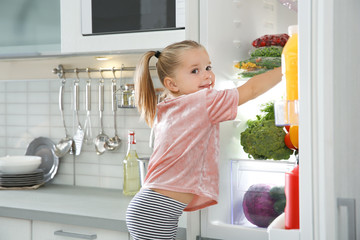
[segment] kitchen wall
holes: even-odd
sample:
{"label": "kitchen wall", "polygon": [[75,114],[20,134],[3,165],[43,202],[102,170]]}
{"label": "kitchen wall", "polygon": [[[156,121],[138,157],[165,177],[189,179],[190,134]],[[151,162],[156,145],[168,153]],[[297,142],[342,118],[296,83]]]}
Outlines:
{"label": "kitchen wall", "polygon": [[[58,97],[61,80],[55,76],[51,78],[39,79],[34,77],[30,79],[0,80],[0,156],[11,155],[24,155],[30,142],[39,137],[48,137],[55,143],[65,136],[58,104]],[[79,157],[68,154],[60,160],[58,172],[52,182],[58,184],[63,184],[107,188],[122,189],[123,176],[122,161],[127,151],[127,133],[129,129],[135,130],[137,142],[137,149],[140,157],[150,156],[152,150],[148,145],[150,129],[144,122],[139,119],[139,115],[136,109],[123,109],[119,108],[117,112],[117,120],[118,134],[122,141],[120,150],[113,152],[106,152],[102,155],[97,155],[93,144],[83,144],[83,148]],[[73,136],[76,129],[74,128],[77,124],[73,108],[73,95],[72,90],[75,76],[70,74],[66,80],[64,103],[65,118],[69,134]],[[114,136],[113,117],[111,106],[111,80],[107,74],[105,81],[104,132],[111,137]],[[99,78],[94,77],[91,81],[92,85],[92,96],[91,121],[93,138],[99,134],[98,91]],[[80,121],[83,126],[86,118],[85,101],[85,86],[87,78],[83,79],[84,75],[80,75]],[[118,86],[126,82],[132,82],[132,73],[127,73],[125,78],[117,79]]]}

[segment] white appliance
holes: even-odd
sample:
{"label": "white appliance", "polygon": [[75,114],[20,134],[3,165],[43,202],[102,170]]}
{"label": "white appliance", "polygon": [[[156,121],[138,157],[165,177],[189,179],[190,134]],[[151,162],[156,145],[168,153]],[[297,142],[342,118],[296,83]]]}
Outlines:
{"label": "white appliance", "polygon": [[185,29],[185,0],[136,0],[130,1],[108,0],[81,0],[82,35],[97,35],[138,32],[151,31],[158,31],[180,29]]}
{"label": "white appliance", "polygon": [[[358,159],[360,143],[356,138],[359,134],[359,128],[355,127],[360,115],[360,81],[360,68],[356,65],[359,51],[358,41],[360,37],[359,16],[360,6],[359,1],[352,0],[345,2],[331,0],[299,1],[297,13],[285,7],[277,0],[200,0],[200,42],[208,49],[216,77],[216,89],[228,88],[245,83],[236,79],[233,66],[236,61],[247,59],[252,40],[265,34],[280,33],[287,33],[288,26],[298,24],[299,28],[299,46],[300,148],[300,230],[294,230],[290,236],[284,235],[278,239],[325,240],[360,239],[360,227],[355,224],[359,217],[360,188],[355,184],[359,181],[357,172],[360,168]],[[199,236],[198,239],[216,239],[233,240],[242,239],[263,240],[270,239],[266,229],[252,226],[231,225],[231,160],[247,159],[247,155],[242,150],[239,141],[239,136],[247,119],[252,118],[257,114],[261,103],[276,99],[283,95],[285,87],[283,82],[264,95],[239,107],[237,121],[221,123],[220,195],[219,204],[200,211],[200,231],[196,234],[197,222],[197,215],[192,213],[188,219],[188,231]]]}
{"label": "white appliance", "polygon": [[[105,0],[60,0],[61,20],[61,52],[66,54],[81,53],[97,53],[110,52],[135,53],[150,49],[161,49],[170,44],[177,41],[183,40],[198,33],[197,7],[197,1],[183,0],[139,0],[133,1]],[[93,22],[92,12],[98,13],[97,21]],[[173,19],[167,23],[168,15]],[[94,29],[95,22],[101,23]],[[130,10],[124,10],[127,5]],[[130,11],[135,5],[135,11]],[[92,2],[97,4],[93,7]],[[105,8],[110,7],[111,11]],[[191,8],[192,15],[189,14]],[[120,16],[116,15],[120,12]]]}

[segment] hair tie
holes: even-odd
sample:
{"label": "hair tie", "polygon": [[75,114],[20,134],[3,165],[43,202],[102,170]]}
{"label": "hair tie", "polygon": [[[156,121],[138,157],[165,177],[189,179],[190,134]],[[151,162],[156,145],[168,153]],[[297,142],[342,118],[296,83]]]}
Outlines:
{"label": "hair tie", "polygon": [[161,53],[160,51],[156,51],[155,55],[153,55],[157,58],[159,58],[159,57]]}

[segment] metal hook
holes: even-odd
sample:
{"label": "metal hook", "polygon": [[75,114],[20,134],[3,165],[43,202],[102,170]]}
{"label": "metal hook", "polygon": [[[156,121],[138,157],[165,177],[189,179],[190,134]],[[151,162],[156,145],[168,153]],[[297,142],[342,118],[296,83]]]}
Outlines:
{"label": "metal hook", "polygon": [[125,89],[125,85],[122,84],[123,78],[123,74],[124,64],[122,64],[120,70],[120,82],[121,86],[120,87],[124,90]]}
{"label": "metal hook", "polygon": [[115,67],[112,67],[112,72],[115,79],[116,79],[115,71]]}
{"label": "metal hook", "polygon": [[77,83],[80,82],[79,75],[78,76],[79,72],[78,68],[75,68],[74,71],[76,75],[77,80],[76,81]]}
{"label": "metal hook", "polygon": [[101,68],[99,68],[99,72],[101,76],[100,82],[103,83],[104,82],[104,78],[102,73],[103,69]]}
{"label": "metal hook", "polygon": [[116,76],[115,71],[115,67],[112,67],[112,71],[114,78],[112,81],[112,82],[116,82]]}
{"label": "metal hook", "polygon": [[87,83],[91,82],[90,71],[90,69],[88,68],[86,68],[86,71],[88,75],[88,78]]}

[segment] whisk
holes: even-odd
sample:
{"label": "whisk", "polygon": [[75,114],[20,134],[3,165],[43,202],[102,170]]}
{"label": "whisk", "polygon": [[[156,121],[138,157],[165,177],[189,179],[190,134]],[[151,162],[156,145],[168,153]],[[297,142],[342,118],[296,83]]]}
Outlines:
{"label": "whisk", "polygon": [[85,131],[84,142],[89,145],[93,143],[92,131],[91,122],[91,113],[90,115],[91,109],[91,80],[90,75],[88,67],[86,70],[88,74],[89,77],[87,81],[86,87],[86,91],[85,95],[86,99],[86,108],[87,114],[84,126]]}

